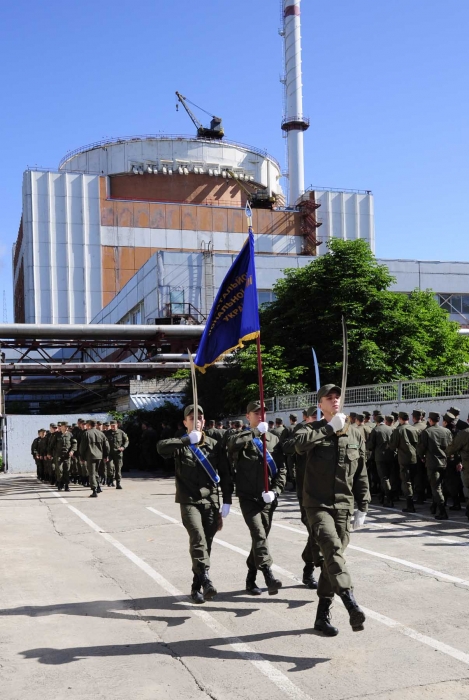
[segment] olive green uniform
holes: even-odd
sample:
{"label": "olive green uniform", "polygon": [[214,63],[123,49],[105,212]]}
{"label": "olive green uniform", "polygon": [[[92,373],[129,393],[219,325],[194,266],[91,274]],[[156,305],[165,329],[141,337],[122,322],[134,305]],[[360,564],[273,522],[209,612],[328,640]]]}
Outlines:
{"label": "olive green uniform", "polygon": [[108,483],[113,481],[114,477],[119,485],[122,477],[123,452],[129,444],[129,440],[127,434],[122,430],[118,428],[116,431],[112,430],[106,431],[106,436],[108,440],[110,447],[109,462],[107,463],[108,467],[106,476],[107,476]]}
{"label": "olive green uniform", "polygon": [[446,454],[449,456],[456,453],[460,454],[463,467],[461,474],[464,496],[466,500],[466,513],[469,518],[469,427],[457,433],[452,442],[446,449]]}
{"label": "olive green uniform", "polygon": [[33,441],[31,447],[31,453],[35,462],[38,480],[39,479],[41,478],[41,471],[39,461],[38,445],[40,439],[38,435]]}
{"label": "olive green uniform", "polygon": [[[220,503],[218,486],[213,482],[191,449],[189,436],[187,433],[180,438],[173,438],[159,441],[157,448],[160,455],[165,458],[174,458],[176,491],[175,501],[180,504],[182,522],[189,535],[189,549],[192,562],[192,571],[196,577],[205,573],[210,567],[210,556],[213,539],[218,528]],[[231,504],[232,484],[226,460],[220,460],[220,446],[218,442],[203,434],[201,442],[197,446],[220,476],[220,485],[224,503]]]}
{"label": "olive green uniform", "polygon": [[324,557],[324,562],[318,584],[318,594],[320,598],[332,599],[335,593],[339,594],[352,588],[352,581],[345,562],[344,553],[349,542],[351,517],[354,511],[354,498],[360,512],[367,512],[370,496],[366,464],[366,450],[363,438],[359,431],[350,424],[336,434],[326,419],[304,425],[297,433],[295,447],[298,454],[307,454],[307,458],[303,494],[303,501],[309,522]]}
{"label": "olive green uniform", "polygon": [[420,432],[419,441],[417,447],[417,453],[420,458],[425,460],[426,469],[432,492],[433,502],[443,506],[445,501],[442,488],[444,476],[447,464],[446,449],[451,445],[453,438],[451,432],[446,428],[435,425],[427,428]]}
{"label": "olive green uniform", "polygon": [[[236,472],[236,491],[243,516],[250,531],[252,544],[250,553],[246,562],[249,570],[253,571],[267,566],[271,566],[273,562],[268,545],[268,536],[271,528],[273,515],[277,505],[277,498],[274,502],[266,504],[263,499],[262,494],[265,489],[265,482],[263,457],[259,452],[253,441],[254,436],[262,441],[262,436],[256,428],[237,432],[228,439],[228,454],[233,460]],[[265,435],[267,448],[277,467],[277,473],[274,477],[269,474],[269,490],[273,491],[277,496],[283,491],[286,481],[286,470],[277,435],[267,432]]]}
{"label": "olive green uniform", "polygon": [[60,432],[57,437],[54,448],[54,456],[56,479],[57,484],[64,486],[69,485],[71,460],[70,454],[71,452],[75,453],[77,448],[77,442],[70,432],[66,431],[65,433]]}
{"label": "olive green uniform", "polygon": [[103,432],[93,428],[84,431],[80,441],[80,446],[79,450],[81,459],[86,463],[90,487],[96,491],[98,486],[97,477],[97,471],[100,461],[108,457],[109,453],[109,444],[106,437]]}
{"label": "olive green uniform", "polygon": [[283,449],[288,459],[294,451],[295,457],[296,490],[300,508],[301,520],[308,531],[308,540],[302,554],[302,558],[305,563],[316,567],[321,567],[323,560],[323,556],[320,549],[308,520],[306,510],[303,504],[303,492],[305,473],[306,468],[307,454],[297,454],[295,449],[296,433],[306,425],[306,422],[301,422],[292,429],[290,437],[283,443]]}
{"label": "olive green uniform", "polygon": [[393,456],[390,450],[386,449],[389,443],[393,432],[392,428],[381,422],[369,433],[366,444],[367,450],[373,455],[376,466],[382,493],[389,496],[391,489],[391,485],[390,480],[393,462]]}
{"label": "olive green uniform", "polygon": [[58,435],[59,431],[57,429],[54,433],[48,432],[47,443],[47,455],[50,455],[50,458],[46,456],[46,467],[47,477],[51,484],[55,484],[55,458],[54,460],[55,445]]}
{"label": "olive green uniform", "polygon": [[406,423],[400,425],[394,429],[388,447],[393,452],[397,450],[402,491],[405,497],[409,498],[413,496],[413,484],[415,468],[417,461],[416,447],[418,442],[418,432],[412,427]]}
{"label": "olive green uniform", "polygon": [[43,437],[39,439],[38,444],[38,454],[40,465],[40,471],[41,475],[40,478],[43,482],[46,479],[45,464],[47,452],[47,433]]}

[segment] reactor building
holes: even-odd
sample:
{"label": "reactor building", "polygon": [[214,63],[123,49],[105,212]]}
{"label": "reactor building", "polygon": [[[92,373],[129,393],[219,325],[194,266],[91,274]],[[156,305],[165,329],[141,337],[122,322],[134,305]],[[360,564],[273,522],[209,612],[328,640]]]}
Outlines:
{"label": "reactor building", "polygon": [[303,136],[310,123],[303,114],[301,73],[300,0],[283,0],[283,18],[285,109],[281,125],[288,146],[288,192],[282,191],[283,172],[277,160],[262,150],[224,139],[222,120],[214,116],[209,128],[198,123],[183,96],[177,95],[197,127],[195,136],[156,135],[110,139],[69,152],[55,170],[32,168],[24,172],[21,222],[13,253],[15,323],[87,323],[105,320],[114,323],[151,323],[155,319],[179,319],[183,322],[203,321],[210,309],[216,292],[235,255],[239,252],[247,236],[246,202],[252,207],[259,301],[266,302],[272,298],[272,288],[285,269],[303,266],[327,250],[326,241],[334,236],[346,240],[365,239],[375,251],[373,197],[370,191],[305,188]]}

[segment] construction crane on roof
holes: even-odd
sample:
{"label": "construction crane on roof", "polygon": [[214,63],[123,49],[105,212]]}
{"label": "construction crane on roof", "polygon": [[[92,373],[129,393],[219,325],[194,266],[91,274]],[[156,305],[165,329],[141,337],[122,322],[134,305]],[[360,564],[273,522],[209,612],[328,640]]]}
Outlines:
{"label": "construction crane on roof", "polygon": [[[199,138],[220,139],[224,138],[224,130],[221,118],[211,114],[202,108],[197,106],[176,90],[176,95],[191,119],[197,129],[197,135]],[[204,127],[202,124],[192,112],[187,103],[189,103],[207,114],[211,117],[210,127]],[[178,110],[178,104],[176,104],[176,110]]]}

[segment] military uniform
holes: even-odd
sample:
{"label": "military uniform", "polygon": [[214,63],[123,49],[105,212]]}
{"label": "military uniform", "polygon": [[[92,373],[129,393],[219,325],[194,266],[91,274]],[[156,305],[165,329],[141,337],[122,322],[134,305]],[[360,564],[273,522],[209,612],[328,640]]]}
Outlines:
{"label": "military uniform", "polygon": [[[366,462],[366,446],[361,433],[353,426],[345,422],[344,414],[331,417],[331,423],[324,419],[307,424],[297,432],[295,447],[298,454],[307,456],[303,494],[303,502],[309,522],[324,557],[324,561],[317,589],[319,600],[315,628],[333,637],[339,631],[329,624],[329,613],[334,594],[340,596],[350,616],[350,623],[354,631],[362,630],[365,616],[354,599],[352,581],[343,555],[350,540],[351,521],[355,500],[363,520],[367,512],[370,496]],[[318,390],[318,402],[326,401],[331,407],[341,393],[341,389],[333,385],[325,385]]]}
{"label": "military uniform", "polygon": [[77,441],[68,430],[65,432],[60,432],[57,437],[54,448],[54,457],[56,473],[56,482],[60,491],[63,487],[67,492],[69,489],[71,454],[69,453],[75,453],[77,448]]}
{"label": "military uniform", "polygon": [[[296,490],[300,508],[301,520],[308,532],[308,539],[305,547],[302,553],[302,558],[305,564],[303,571],[303,582],[311,588],[316,588],[317,584],[313,576],[314,567],[321,568],[323,561],[323,556],[307,517],[306,509],[303,504],[303,493],[307,454],[297,454],[295,449],[296,433],[308,424],[304,421],[294,426],[291,435],[283,444],[283,448],[288,460],[293,451],[296,458],[295,463]],[[306,583],[309,577],[310,584]]]}
{"label": "military uniform", "polygon": [[35,462],[36,467],[37,477],[39,479],[41,479],[39,460],[38,446],[40,438],[38,435],[33,441],[31,445],[31,454]]}
{"label": "military uniform", "polygon": [[47,452],[47,431],[43,430],[43,436],[39,439],[37,448],[38,452],[38,457],[40,465],[40,474],[41,474],[40,478],[43,482],[46,479],[45,464]]}
{"label": "military uniform", "polygon": [[457,433],[452,442],[446,449],[446,455],[449,456],[458,453],[460,454],[462,463],[462,470],[460,473],[463,486],[463,491],[466,502],[466,514],[469,520],[469,427]]}
{"label": "military uniform", "polygon": [[[211,478],[191,448],[191,440],[187,432],[181,437],[158,441],[157,450],[163,458],[174,458],[176,491],[175,500],[180,506],[182,522],[189,536],[189,548],[192,564],[193,577],[192,591],[195,596],[202,586],[206,592],[206,584],[211,583],[211,597],[217,593],[208,577],[211,550],[213,539],[219,526],[220,499],[218,486]],[[220,444],[203,433],[201,441],[195,445],[208,460],[213,469],[219,472],[220,486],[223,496],[223,503],[231,504],[232,485],[229,472],[226,468],[226,464],[220,458]],[[184,411],[185,418],[195,411],[191,404]],[[203,414],[202,408],[198,407],[199,413]],[[196,602],[204,602],[203,598]],[[197,426],[197,417],[194,422]]]}
{"label": "military uniform", "polygon": [[110,465],[107,472],[107,481],[108,485],[112,485],[114,478],[116,479],[116,488],[118,489],[122,488],[121,485],[123,458],[123,452],[129,444],[129,440],[127,434],[122,430],[118,428],[117,430],[110,430],[106,433],[110,448],[109,461],[107,464]]}
{"label": "military uniform", "polygon": [[47,438],[46,449],[47,447],[46,457],[46,461],[45,468],[47,476],[47,480],[53,485],[55,482],[55,464],[54,459],[55,443],[57,439],[58,435],[57,424],[51,424],[50,427],[55,428],[54,432],[49,431]]}
{"label": "military uniform", "polygon": [[447,464],[446,449],[451,444],[453,440],[451,432],[446,428],[442,427],[437,424],[440,418],[439,414],[432,412],[428,415],[436,424],[431,425],[420,433],[419,441],[417,447],[417,453],[420,458],[425,460],[426,469],[432,492],[433,501],[439,508],[439,512],[436,519],[448,519],[444,505],[445,501],[442,488],[444,476]]}
{"label": "military uniform", "polygon": [[387,500],[387,505],[392,505],[391,490],[391,484],[390,480],[393,461],[393,456],[390,450],[386,449],[389,443],[393,432],[391,428],[382,422],[377,424],[370,433],[367,440],[366,447],[373,456],[380,482],[381,493]]}
{"label": "military uniform", "polygon": [[87,467],[89,483],[92,489],[94,497],[101,490],[98,484],[97,477],[97,470],[100,461],[107,458],[109,454],[109,444],[103,432],[93,427],[84,431],[80,443],[79,451],[81,460],[85,462]]}
{"label": "military uniform", "polygon": [[[397,451],[402,489],[403,493],[407,500],[407,507],[403,512],[415,512],[413,501],[413,486],[415,467],[417,460],[416,448],[418,441],[418,434],[416,430],[407,423],[402,423],[393,432],[388,447],[392,451]],[[402,411],[399,415],[402,420],[408,421],[408,414]]]}
{"label": "military uniform", "polygon": [[[255,581],[257,569],[262,569],[270,593],[276,592],[274,583],[270,588],[268,581],[271,575],[270,568],[273,562],[268,545],[268,537],[271,527],[274,512],[277,506],[277,498],[272,503],[266,503],[262,495],[265,490],[265,482],[263,458],[253,441],[254,437],[262,440],[262,435],[257,428],[242,430],[228,439],[228,453],[235,465],[236,473],[235,481],[236,485],[236,491],[243,516],[251,535],[251,549],[247,559],[248,575]],[[265,432],[265,436],[267,448],[275,463],[277,470],[276,475],[269,475],[269,488],[277,497],[284,490],[286,479],[286,471],[278,437],[270,432]],[[248,406],[248,413],[259,410],[261,405],[257,402],[251,402]]]}

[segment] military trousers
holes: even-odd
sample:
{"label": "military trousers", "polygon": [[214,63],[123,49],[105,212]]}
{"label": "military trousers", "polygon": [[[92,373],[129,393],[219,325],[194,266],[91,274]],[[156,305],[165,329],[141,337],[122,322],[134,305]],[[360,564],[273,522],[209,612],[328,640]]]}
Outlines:
{"label": "military trousers", "polygon": [[347,509],[336,509],[314,508],[308,507],[306,510],[309,523],[313,531],[324,558],[321,572],[318,583],[317,593],[320,598],[333,598],[334,594],[338,594],[353,587],[351,578],[347,568],[344,553],[350,539],[350,529],[351,515]]}
{"label": "military trousers", "polygon": [[89,480],[89,485],[93,490],[97,489],[98,485],[97,475],[99,466],[101,460],[93,460],[89,459],[86,463],[87,472]]}
{"label": "military trousers", "polygon": [[463,486],[463,490],[464,496],[466,500],[466,503],[469,507],[469,465],[463,465],[463,469],[460,473],[461,479]]}
{"label": "military trousers", "polygon": [[40,480],[44,480],[44,462],[42,458],[38,458],[36,461],[37,467],[37,475]]}
{"label": "military trousers", "polygon": [[277,505],[277,500],[269,504],[264,503],[263,499],[255,500],[240,499],[239,502],[243,517],[250,531],[252,544],[250,552],[246,562],[249,570],[255,570],[265,566],[270,566],[274,563],[269,550],[268,537],[272,524],[273,515]]}
{"label": "military trousers", "polygon": [[391,491],[391,483],[392,463],[390,462],[380,461],[376,460],[376,467],[379,479],[382,494],[388,495]]}
{"label": "military trousers", "polygon": [[70,474],[71,458],[67,456],[64,458],[60,457],[56,458],[55,470],[56,478],[56,483],[63,485],[69,484]]}
{"label": "military trousers", "polygon": [[108,478],[114,478],[115,476],[116,481],[120,482],[122,477],[123,456],[123,452],[117,451],[111,451],[109,458],[108,467]]}
{"label": "military trousers", "polygon": [[413,487],[414,475],[416,464],[403,464],[399,463],[401,483],[401,486],[404,497],[409,497],[413,496]]}
{"label": "military trousers", "polygon": [[456,468],[457,462],[449,458],[445,472],[444,479],[445,490],[447,491],[453,500],[453,503],[461,502],[463,499],[463,487],[460,472]]}
{"label": "military trousers", "polygon": [[184,526],[189,536],[189,550],[192,562],[192,570],[195,575],[202,574],[210,567],[210,556],[213,539],[217,531],[218,526],[219,508],[213,503],[205,504],[180,504],[181,518]]}
{"label": "military trousers", "polygon": [[302,553],[302,558],[305,564],[321,568],[324,558],[317,542],[308,520],[306,510],[303,505],[302,500],[302,496],[298,495],[299,504],[300,508],[301,520],[308,532],[308,539],[305,547]]}
{"label": "military trousers", "polygon": [[432,498],[434,503],[441,505],[443,505],[445,501],[442,488],[446,469],[443,467],[433,467],[427,466],[427,473],[428,479],[430,483],[432,494]]}

